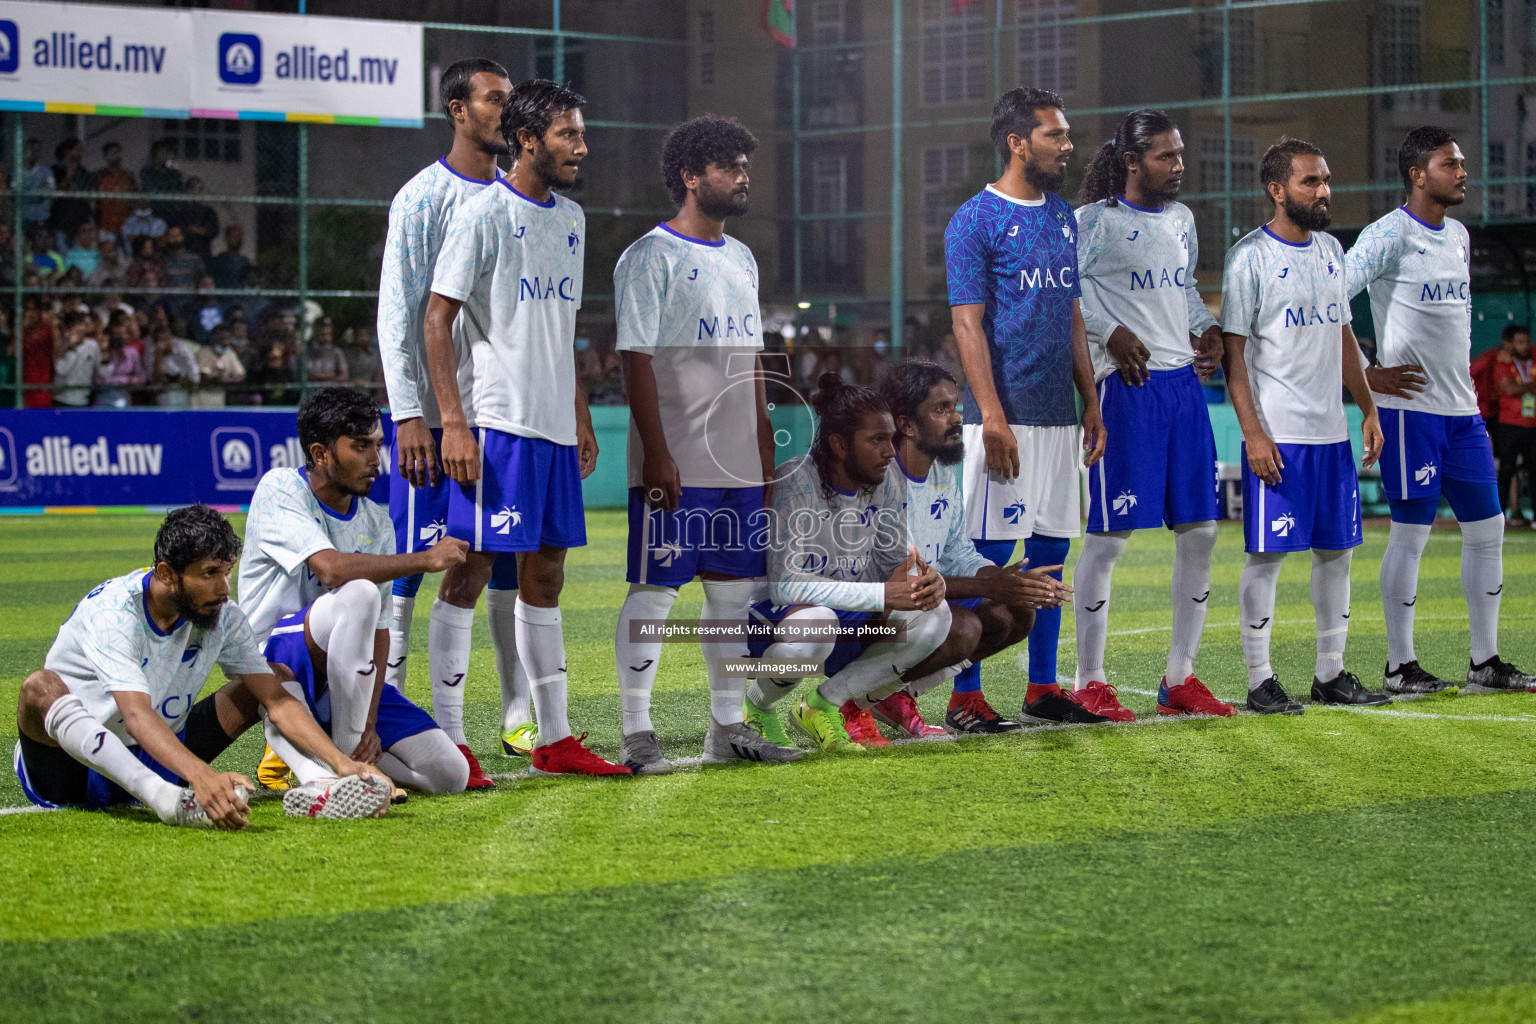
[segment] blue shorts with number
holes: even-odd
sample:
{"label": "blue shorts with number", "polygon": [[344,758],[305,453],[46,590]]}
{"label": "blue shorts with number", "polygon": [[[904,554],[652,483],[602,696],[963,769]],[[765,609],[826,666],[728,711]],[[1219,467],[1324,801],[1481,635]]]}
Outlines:
{"label": "blue shorts with number", "polygon": [[682,487],[676,511],[669,512],[646,506],[642,487],[629,488],[629,522],[627,582],[679,587],[705,571],[734,577],[753,578],[766,575],[765,548],[767,519],[763,503],[764,487],[733,488]]}
{"label": "blue shorts with number", "polygon": [[1204,391],[1192,366],[1173,370],[1148,370],[1149,382],[1140,387],[1127,384],[1115,373],[1099,383],[1099,398],[1108,439],[1104,457],[1088,471],[1090,495],[1087,530],[1093,534],[1215,520],[1218,516],[1216,449]]}
{"label": "blue shorts with number", "polygon": [[[880,619],[882,612],[834,610],[838,623],[839,634],[832,652],[824,663],[824,674],[830,678],[862,654],[868,642],[856,637],[853,632],[859,626]],[[767,624],[776,626],[797,605],[777,605],[765,600],[752,605],[749,614],[755,625]],[[748,657],[759,658],[776,641],[770,636],[754,636],[748,642]]]}
{"label": "blue shorts with number", "polygon": [[1362,541],[1362,517],[1353,452],[1349,440],[1327,444],[1277,444],[1283,464],[1280,486],[1272,488],[1252,473],[1244,445],[1242,460],[1245,550],[1251,553],[1279,553],[1313,549],[1342,550],[1358,546]]}
{"label": "blue shorts with number", "polygon": [[[389,511],[395,530],[397,555],[427,550],[446,535],[449,495],[452,481],[442,474],[436,483],[422,488],[414,487],[400,472],[398,453],[390,461],[389,484]],[[435,450],[440,452],[442,429],[432,429],[431,433]]]}
{"label": "blue shorts with number", "polygon": [[[304,621],[309,610],[307,606],[304,610],[279,620],[266,644],[264,653],[268,661],[287,666],[293,673],[303,692],[311,713],[329,736],[331,730],[331,710],[330,691],[327,686],[317,696],[316,691],[321,682],[317,678],[305,638]],[[385,685],[380,698],[376,728],[381,747],[386,750],[405,738],[439,727],[429,714],[406,698],[393,686]]]}
{"label": "blue shorts with number", "polygon": [[[1379,416],[1385,442],[1380,460],[1383,488],[1394,507],[1402,503],[1439,498],[1445,492],[1459,521],[1468,522],[1501,514],[1493,451],[1486,424],[1479,415],[1449,416],[1399,409],[1381,409]],[[1457,487],[1453,484],[1474,485],[1470,487]]]}
{"label": "blue shorts with number", "polygon": [[472,550],[506,552],[536,551],[543,545],[561,548],[584,547],[586,538],[578,447],[479,427],[477,431],[481,456],[480,477],[472,486],[454,484],[449,488],[448,534],[466,541]]}

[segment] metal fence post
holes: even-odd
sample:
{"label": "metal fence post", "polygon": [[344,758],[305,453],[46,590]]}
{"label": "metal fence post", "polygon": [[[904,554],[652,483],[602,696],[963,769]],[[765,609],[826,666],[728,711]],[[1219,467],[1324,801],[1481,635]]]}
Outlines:
{"label": "metal fence post", "polygon": [[891,321],[890,346],[893,357],[899,358],[903,349],[904,317],[904,259],[903,92],[903,6],[906,0],[896,0],[892,5],[892,53],[893,57],[892,80],[893,125],[892,130],[891,261],[891,288],[890,309]]}
{"label": "metal fence post", "polygon": [[22,339],[23,270],[22,265],[24,257],[21,182],[23,171],[24,129],[22,112],[17,111],[12,114],[13,141],[12,180],[11,179],[13,236],[12,245],[13,267],[13,334],[15,377],[15,407],[19,409],[25,406],[24,377],[24,353]]}

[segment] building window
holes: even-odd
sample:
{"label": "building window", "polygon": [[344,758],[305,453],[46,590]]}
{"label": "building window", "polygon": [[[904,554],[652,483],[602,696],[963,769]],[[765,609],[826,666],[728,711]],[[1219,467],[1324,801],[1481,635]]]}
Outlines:
{"label": "building window", "polygon": [[715,35],[714,12],[710,10],[699,11],[697,19],[696,68],[697,84],[702,87],[713,86],[715,77]]}
{"label": "building window", "polygon": [[[1505,178],[1507,171],[1505,144],[1501,141],[1492,141],[1488,143],[1487,164],[1487,177],[1496,180]],[[1489,190],[1489,213],[1491,217],[1504,216],[1506,209],[1506,194],[1504,185],[1490,185]]]}
{"label": "building window", "polygon": [[923,104],[933,106],[977,102],[986,98],[989,85],[987,62],[990,35],[983,4],[969,3],[957,10],[954,0],[921,0],[921,94]]}
{"label": "building window", "polygon": [[1411,85],[1421,81],[1423,45],[1421,4],[1415,0],[1395,0],[1381,5],[1379,17],[1380,33],[1380,85]]}
{"label": "building window", "polygon": [[1017,13],[1019,23],[1018,54],[1018,79],[1020,86],[1048,89],[1065,96],[1075,93],[1077,82],[1076,26],[1052,23],[1076,16],[1075,0],[1018,0]]}
{"label": "building window", "polygon": [[1488,58],[1490,65],[1502,65],[1505,60],[1505,0],[1485,0],[1486,11],[1487,41]]}
{"label": "building window", "polygon": [[[1256,70],[1258,66],[1258,49],[1255,19],[1253,10],[1227,10],[1226,17],[1230,26],[1230,83],[1232,95],[1250,95],[1256,91]],[[1194,49],[1200,77],[1200,93],[1203,98],[1216,98],[1222,96],[1222,65],[1224,48],[1222,35],[1223,15],[1215,10],[1196,14],[1194,30],[1195,40]]]}
{"label": "building window", "polygon": [[835,219],[828,219],[820,224],[814,234],[819,235],[820,252],[815,254],[829,273],[835,273],[849,264],[849,221],[842,217],[848,210],[848,161],[845,155],[818,155],[811,160],[811,187],[809,196],[812,214],[833,215]]}
{"label": "building window", "polygon": [[189,161],[240,163],[242,156],[241,123],[235,120],[213,119],[165,120],[166,137],[176,142],[178,158]]}
{"label": "building window", "polygon": [[[1536,178],[1536,143],[1527,144],[1525,156],[1525,174],[1528,180]],[[1526,195],[1525,202],[1526,215],[1529,216],[1536,212],[1536,184],[1527,184],[1525,191]]]}
{"label": "building window", "polygon": [[810,7],[809,42],[814,45],[838,45],[847,41],[847,10],[845,0],[817,0]]}
{"label": "building window", "polygon": [[963,189],[970,176],[970,151],[964,146],[924,149],[923,158],[923,199],[924,205],[923,238],[924,264],[929,271],[941,271],[945,268],[944,232],[952,215],[957,207],[956,193]]}

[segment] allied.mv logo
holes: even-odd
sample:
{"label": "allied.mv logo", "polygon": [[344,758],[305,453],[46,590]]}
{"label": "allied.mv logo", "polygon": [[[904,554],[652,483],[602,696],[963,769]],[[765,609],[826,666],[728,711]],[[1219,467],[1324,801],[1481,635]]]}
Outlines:
{"label": "allied.mv logo", "polygon": [[246,33],[224,33],[219,36],[218,55],[220,80],[226,84],[248,86],[257,85],[261,79],[261,40],[257,35]]}
{"label": "allied.mv logo", "polygon": [[19,35],[16,23],[11,20],[0,20],[0,74],[14,74],[18,69],[20,56]]}
{"label": "allied.mv logo", "polygon": [[1138,502],[1137,496],[1128,491],[1123,491],[1120,495],[1115,498],[1112,504],[1115,514],[1120,515],[1128,514],[1130,510],[1136,506]]}
{"label": "allied.mv logo", "polygon": [[1005,507],[1003,511],[1005,520],[1009,523],[1019,523],[1026,510],[1025,502],[1015,502]]}
{"label": "allied.mv logo", "polygon": [[249,445],[243,440],[239,438],[232,438],[223,445],[221,451],[221,458],[225,470],[234,473],[240,473],[249,471],[253,463],[253,454]]}
{"label": "allied.mv logo", "polygon": [[1287,537],[1291,529],[1295,527],[1296,523],[1294,517],[1289,513],[1283,513],[1272,522],[1271,526],[1276,535],[1280,537]]}
{"label": "allied.mv logo", "polygon": [[446,534],[446,526],[445,521],[438,519],[419,529],[419,540],[425,545],[429,546],[434,545],[443,539]]}
{"label": "allied.mv logo", "polygon": [[941,497],[933,501],[930,507],[930,513],[933,519],[941,519],[950,506],[947,498]]}
{"label": "allied.mv logo", "polygon": [[519,525],[522,519],[522,514],[513,507],[504,506],[499,510],[491,515],[491,527],[503,536],[509,534],[512,527]]}
{"label": "allied.mv logo", "polygon": [[1434,479],[1437,473],[1437,467],[1432,463],[1428,463],[1416,471],[1415,476],[1416,483],[1422,486],[1427,485]]}

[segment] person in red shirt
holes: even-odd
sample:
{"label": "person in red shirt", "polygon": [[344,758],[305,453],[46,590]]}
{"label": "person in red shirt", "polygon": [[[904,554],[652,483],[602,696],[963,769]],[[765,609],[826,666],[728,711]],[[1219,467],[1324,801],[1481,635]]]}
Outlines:
{"label": "person in red shirt", "polygon": [[1495,378],[1495,368],[1498,363],[1508,361],[1512,339],[1515,334],[1526,330],[1525,326],[1511,323],[1505,326],[1502,332],[1500,344],[1480,354],[1471,362],[1470,371],[1476,394],[1480,413],[1489,429],[1490,436],[1496,438],[1498,418],[1499,394]]}
{"label": "person in red shirt", "polygon": [[[1529,477],[1536,468],[1536,382],[1533,378],[1530,331],[1523,327],[1510,332],[1508,359],[1495,360],[1494,375],[1498,394],[1499,486],[1501,497],[1509,500],[1518,461],[1522,463]],[[1520,510],[1518,499],[1512,499],[1506,514],[1507,525],[1519,528],[1530,527]]]}
{"label": "person in red shirt", "polygon": [[43,385],[25,390],[24,403],[26,408],[50,408],[54,402],[48,386],[52,383],[57,316],[35,296],[28,296],[25,300],[22,327],[22,345],[23,355],[22,378],[23,385]]}
{"label": "person in red shirt", "polygon": [[[107,164],[96,172],[96,189],[102,192],[132,192],[136,190],[136,183],[133,174],[122,167],[122,146],[116,142],[107,142],[101,151]],[[99,205],[99,225],[102,231],[116,238],[123,224],[130,215],[133,203],[126,200],[102,198]]]}

